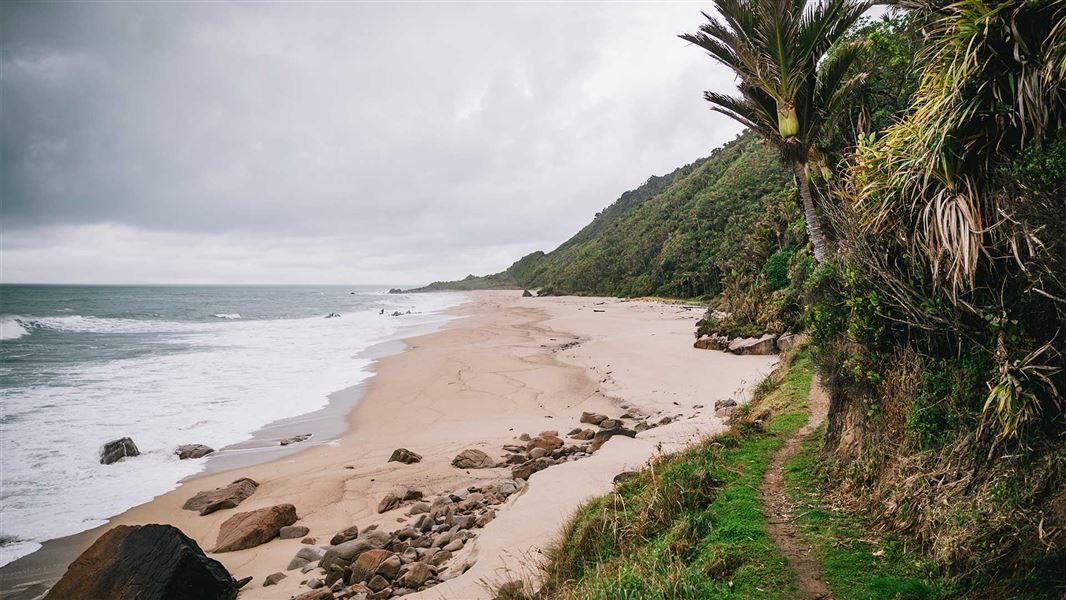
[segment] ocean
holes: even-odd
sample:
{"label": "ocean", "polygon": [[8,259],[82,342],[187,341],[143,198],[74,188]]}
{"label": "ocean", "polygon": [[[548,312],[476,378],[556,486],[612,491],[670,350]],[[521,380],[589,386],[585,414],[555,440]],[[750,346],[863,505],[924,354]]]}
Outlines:
{"label": "ocean", "polygon": [[[172,451],[180,444],[199,443],[219,449],[246,441],[263,426],[324,408],[331,393],[360,383],[370,376],[368,348],[422,330],[438,327],[450,318],[443,311],[462,302],[462,294],[389,294],[382,288],[290,286],[108,286],[1,285],[0,293],[0,566],[36,550],[41,542],[97,527],[113,516],[174,488],[179,481],[202,470],[207,459],[179,461]],[[131,436],[143,455],[110,465],[99,464],[100,448],[106,441]]]}

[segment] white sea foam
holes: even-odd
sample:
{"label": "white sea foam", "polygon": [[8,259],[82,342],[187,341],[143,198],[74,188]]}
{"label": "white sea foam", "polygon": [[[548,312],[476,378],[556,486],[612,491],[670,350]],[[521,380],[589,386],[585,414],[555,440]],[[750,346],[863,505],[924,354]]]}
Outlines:
{"label": "white sea foam", "polygon": [[241,314],[237,313],[221,313],[212,315],[217,318],[232,320],[240,319],[242,318]]}
{"label": "white sea foam", "polygon": [[19,338],[29,334],[20,318],[8,316],[0,317],[0,340],[11,340]]}
{"label": "white sea foam", "polygon": [[[13,321],[15,325],[81,332],[172,332],[163,338],[181,350],[131,358],[58,366],[48,381],[32,386],[0,389],[5,416],[4,435],[0,437],[4,467],[4,484],[0,501],[0,536],[20,541],[0,546],[0,565],[33,551],[43,541],[83,531],[104,523],[108,518],[174,488],[177,482],[201,469],[204,461],[178,461],[172,450],[181,443],[202,443],[218,449],[248,439],[254,431],[272,422],[311,412],[327,405],[329,394],[369,378],[370,360],[356,357],[371,345],[403,335],[404,325],[426,325],[445,321],[440,311],[461,301],[458,294],[433,294],[385,299],[387,314],[397,309],[417,313],[397,319],[379,315],[377,310],[346,312],[334,319],[238,320],[209,323],[190,323],[72,316]],[[106,466],[98,463],[102,443],[124,436],[132,436],[143,455]],[[13,330],[4,319],[4,335]]]}

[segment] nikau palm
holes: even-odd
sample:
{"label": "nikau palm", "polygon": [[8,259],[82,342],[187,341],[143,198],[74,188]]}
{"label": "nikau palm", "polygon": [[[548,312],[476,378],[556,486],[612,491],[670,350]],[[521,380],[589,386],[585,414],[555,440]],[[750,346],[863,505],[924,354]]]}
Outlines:
{"label": "nikau palm", "polygon": [[833,47],[868,7],[869,3],[850,0],[829,0],[808,6],[806,0],[714,0],[722,21],[704,13],[707,20],[695,34],[684,34],[679,37],[704,49],[715,59],[733,70],[740,80],[740,97],[705,91],[705,97],[717,111],[727,115],[759,133],[779,149],[785,162],[793,169],[803,207],[808,234],[813,245],[815,258],[821,262],[827,254],[828,242],[822,230],[812,193],[808,166],[816,156],[816,144],[842,113],[849,90],[860,80],[861,75],[849,75],[849,69],[857,57],[859,47],[853,43]]}

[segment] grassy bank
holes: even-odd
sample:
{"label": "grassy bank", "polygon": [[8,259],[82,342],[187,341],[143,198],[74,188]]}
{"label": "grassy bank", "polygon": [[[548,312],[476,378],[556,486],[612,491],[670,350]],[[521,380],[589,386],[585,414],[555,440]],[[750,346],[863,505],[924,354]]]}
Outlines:
{"label": "grassy bank", "polygon": [[[753,598],[757,599],[796,598],[794,576],[768,536],[759,488],[773,455],[808,419],[807,403],[813,370],[808,354],[802,350],[759,388],[756,399],[739,414],[732,429],[676,454],[661,456],[635,476],[619,484],[611,494],[593,500],[579,510],[550,554],[546,567],[546,583],[537,598],[560,600]],[[948,593],[930,582],[932,572],[893,542],[868,542],[857,522],[825,509],[815,490],[818,436],[811,436],[789,466],[786,480],[795,501],[802,506],[799,524],[826,563],[826,579],[837,598],[943,598]]]}

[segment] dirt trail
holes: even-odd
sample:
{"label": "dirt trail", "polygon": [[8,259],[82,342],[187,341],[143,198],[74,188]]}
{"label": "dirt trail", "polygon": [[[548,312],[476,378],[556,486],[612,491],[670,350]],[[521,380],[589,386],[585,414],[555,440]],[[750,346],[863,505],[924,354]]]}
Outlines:
{"label": "dirt trail", "polygon": [[792,507],[785,493],[783,476],[784,466],[796,453],[802,440],[822,424],[828,413],[828,398],[816,375],[812,380],[808,404],[811,415],[807,424],[790,437],[775,455],[764,477],[760,490],[763,501],[763,509],[768,521],[768,535],[787,560],[789,567],[796,573],[799,590],[803,597],[818,600],[832,600],[832,596],[821,575],[821,568],[812,548],[800,540],[790,514]]}

